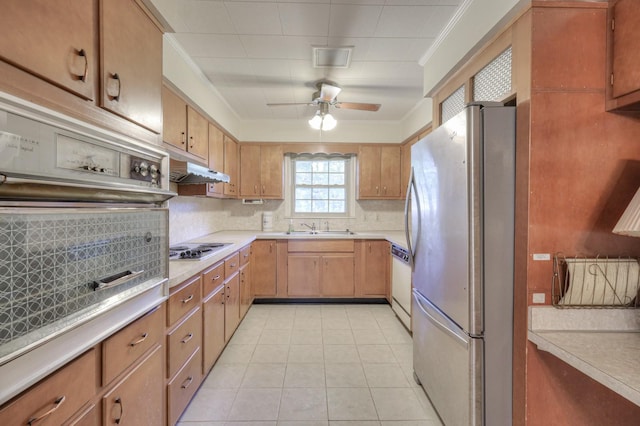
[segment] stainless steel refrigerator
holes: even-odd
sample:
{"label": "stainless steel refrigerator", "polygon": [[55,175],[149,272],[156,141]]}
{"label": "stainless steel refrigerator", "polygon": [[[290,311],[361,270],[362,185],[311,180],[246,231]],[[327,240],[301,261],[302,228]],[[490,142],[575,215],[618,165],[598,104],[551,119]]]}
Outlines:
{"label": "stainless steel refrigerator", "polygon": [[515,108],[494,104],[472,104],[413,146],[411,152],[412,174],[408,189],[407,232],[413,263],[413,314],[414,372],[444,423],[449,426],[476,425],[510,425],[512,421],[512,389],[513,273],[515,165]]}

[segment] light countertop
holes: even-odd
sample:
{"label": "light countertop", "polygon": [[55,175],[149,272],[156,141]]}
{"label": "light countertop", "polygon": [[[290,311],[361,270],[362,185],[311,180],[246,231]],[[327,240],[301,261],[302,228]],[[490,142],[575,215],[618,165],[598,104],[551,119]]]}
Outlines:
{"label": "light countertop", "polygon": [[401,246],[406,247],[405,235],[403,231],[387,231],[357,232],[353,235],[341,234],[328,234],[309,235],[302,234],[288,235],[282,232],[238,231],[223,231],[202,236],[183,243],[230,243],[230,245],[222,249],[209,258],[202,260],[173,260],[169,262],[169,288],[179,284],[219,262],[256,239],[356,239],[384,239]]}
{"label": "light countertop", "polygon": [[530,307],[528,339],[535,344],[539,350],[548,352],[632,402],[640,406],[640,331],[640,311],[633,309],[562,309],[547,306],[543,307]]}

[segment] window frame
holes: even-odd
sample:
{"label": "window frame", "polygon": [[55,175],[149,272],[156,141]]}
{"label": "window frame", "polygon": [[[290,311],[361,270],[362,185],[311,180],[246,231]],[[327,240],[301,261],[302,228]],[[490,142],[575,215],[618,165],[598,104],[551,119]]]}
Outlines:
{"label": "window frame", "polygon": [[[299,213],[295,212],[295,192],[296,186],[294,180],[295,179],[293,161],[295,160],[291,154],[285,154],[285,213],[287,219],[306,219],[310,218],[343,219],[355,217],[355,199],[356,163],[354,154],[345,154],[339,156],[347,158],[347,163],[345,169],[345,182],[346,198],[345,202],[346,211],[343,213],[319,213],[309,212]],[[328,154],[309,154],[304,156],[311,160],[316,159],[328,159],[332,156]]]}

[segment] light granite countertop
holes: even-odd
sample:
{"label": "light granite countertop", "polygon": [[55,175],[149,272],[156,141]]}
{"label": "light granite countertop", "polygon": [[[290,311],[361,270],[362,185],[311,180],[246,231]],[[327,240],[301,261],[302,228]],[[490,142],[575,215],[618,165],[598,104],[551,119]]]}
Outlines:
{"label": "light granite countertop", "polygon": [[253,241],[257,239],[375,239],[384,239],[401,246],[406,247],[405,235],[403,231],[388,231],[356,232],[352,234],[318,234],[314,235],[297,233],[292,235],[281,232],[237,231],[223,231],[205,235],[183,243],[210,243],[214,242],[230,244],[206,259],[189,261],[185,260],[170,260],[169,265],[169,288],[179,284],[222,260]]}
{"label": "light granite countertop", "polygon": [[529,307],[529,326],[528,339],[536,345],[538,349],[552,354],[640,407],[640,331],[640,311],[633,309],[562,309],[547,306],[543,307]]}

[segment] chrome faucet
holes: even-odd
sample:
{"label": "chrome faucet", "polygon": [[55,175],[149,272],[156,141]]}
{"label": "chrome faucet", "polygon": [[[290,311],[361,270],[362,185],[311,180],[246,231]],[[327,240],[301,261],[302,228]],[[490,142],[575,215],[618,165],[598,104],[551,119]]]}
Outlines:
{"label": "chrome faucet", "polygon": [[302,226],[304,226],[308,228],[314,233],[316,232],[315,222],[312,222],[311,226],[306,223],[301,223]]}

